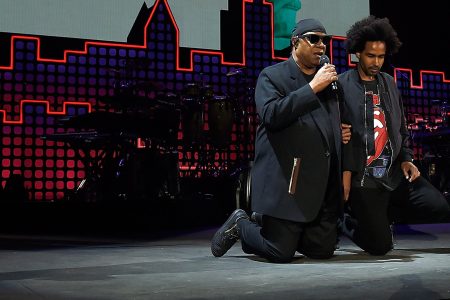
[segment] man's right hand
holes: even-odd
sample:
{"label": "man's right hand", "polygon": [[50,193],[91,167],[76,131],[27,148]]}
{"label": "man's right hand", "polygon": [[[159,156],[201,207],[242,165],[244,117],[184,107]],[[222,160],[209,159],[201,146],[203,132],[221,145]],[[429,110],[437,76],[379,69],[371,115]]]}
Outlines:
{"label": "man's right hand", "polygon": [[325,89],[330,84],[338,79],[337,73],[335,69],[335,66],[331,64],[326,64],[320,68],[317,72],[314,77],[310,82],[309,84],[311,87],[314,93],[318,94],[317,93]]}
{"label": "man's right hand", "polygon": [[349,124],[341,123],[341,128],[342,142],[343,144],[347,144],[350,141],[351,137],[351,125]]}

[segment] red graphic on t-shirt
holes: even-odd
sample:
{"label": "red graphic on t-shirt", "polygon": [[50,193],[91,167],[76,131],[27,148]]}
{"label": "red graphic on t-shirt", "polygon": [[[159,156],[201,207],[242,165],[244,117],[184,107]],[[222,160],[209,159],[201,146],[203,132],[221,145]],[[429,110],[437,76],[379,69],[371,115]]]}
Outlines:
{"label": "red graphic on t-shirt", "polygon": [[368,156],[367,161],[367,165],[370,165],[371,162],[379,157],[383,151],[385,147],[388,140],[388,135],[387,131],[384,111],[382,110],[379,96],[377,94],[373,94],[374,116],[374,134],[375,154],[372,156]]}

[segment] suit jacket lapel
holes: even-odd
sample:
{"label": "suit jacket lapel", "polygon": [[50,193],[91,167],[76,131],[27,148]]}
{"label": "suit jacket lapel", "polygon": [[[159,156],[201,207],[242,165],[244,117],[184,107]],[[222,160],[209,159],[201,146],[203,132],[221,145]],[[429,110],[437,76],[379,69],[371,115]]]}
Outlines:
{"label": "suit jacket lapel", "polygon": [[[327,124],[329,124],[329,120],[323,120],[323,116],[327,116],[328,112],[319,99],[320,106],[320,110],[314,110],[310,112],[314,121],[316,125],[319,129],[326,142],[328,147],[330,142],[327,137]],[[290,56],[289,61],[289,68],[293,82],[292,90],[294,90],[301,86],[308,84],[302,73],[294,60],[292,56]]]}
{"label": "suit jacket lapel", "polygon": [[[330,146],[327,136],[327,131],[326,126],[327,128],[326,120],[322,120],[324,115],[328,115],[327,109],[323,106],[322,102],[318,99],[320,106],[320,110],[314,110],[310,112],[315,124],[319,129],[326,142],[328,147]],[[291,74],[292,82],[293,83],[292,90],[296,90],[300,86],[304,86],[308,83],[299,68],[295,62],[293,56],[292,58],[292,54],[289,58],[289,70]]]}

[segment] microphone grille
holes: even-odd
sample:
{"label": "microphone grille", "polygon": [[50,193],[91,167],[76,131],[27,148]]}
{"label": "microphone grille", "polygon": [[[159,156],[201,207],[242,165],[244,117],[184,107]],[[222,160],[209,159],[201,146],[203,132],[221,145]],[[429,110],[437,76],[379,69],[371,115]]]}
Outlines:
{"label": "microphone grille", "polygon": [[322,55],[320,58],[319,64],[321,65],[319,66],[323,66],[326,63],[330,63],[329,57],[326,55]]}

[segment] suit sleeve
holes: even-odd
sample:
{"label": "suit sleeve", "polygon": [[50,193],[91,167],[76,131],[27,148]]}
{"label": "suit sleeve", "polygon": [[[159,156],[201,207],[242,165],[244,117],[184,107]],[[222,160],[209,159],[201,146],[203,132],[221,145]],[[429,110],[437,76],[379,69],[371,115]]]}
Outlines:
{"label": "suit sleeve", "polygon": [[[354,172],[358,171],[357,164],[358,151],[354,149],[356,145],[358,145],[352,133],[352,136],[348,143],[342,145],[342,171],[350,171]],[[346,100],[345,95],[342,88],[338,82],[339,87],[338,92],[339,90],[339,96],[342,101],[340,102],[341,108],[341,116],[342,122],[347,124],[351,124],[350,110],[347,108],[348,103]]]}

